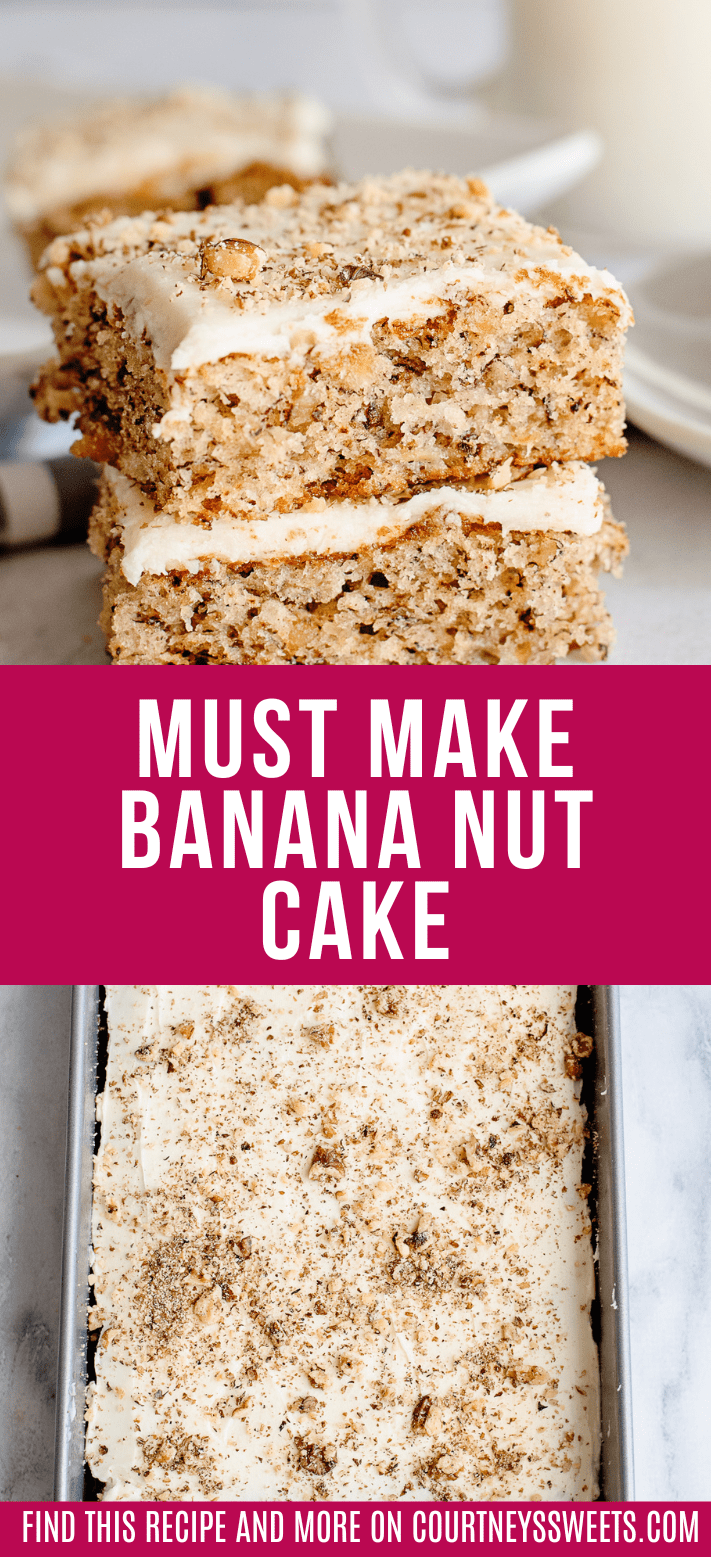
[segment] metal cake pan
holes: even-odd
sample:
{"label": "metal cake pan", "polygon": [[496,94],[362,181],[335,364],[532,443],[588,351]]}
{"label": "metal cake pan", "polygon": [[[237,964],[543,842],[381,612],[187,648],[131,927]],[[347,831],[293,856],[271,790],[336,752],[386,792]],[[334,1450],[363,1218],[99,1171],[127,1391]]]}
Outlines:
{"label": "metal cake pan", "polygon": [[[616,986],[586,986],[579,989],[578,1024],[595,1038],[593,1055],[584,1072],[583,1093],[591,1127],[590,1164],[593,1186],[590,1204],[596,1232],[596,1298],[593,1308],[593,1326],[599,1350],[601,1394],[601,1499],[616,1504],[634,1499],[634,1494],[620,1038],[618,992]],[[96,1135],[95,1098],[105,1060],[100,1042],[101,1006],[99,986],[74,986],[72,1003],[64,1225],[58,1372],[54,1499],[58,1501],[95,1500],[96,1490],[84,1461],[85,1399],[89,1370],[87,1331],[90,1267],[92,1174]]]}

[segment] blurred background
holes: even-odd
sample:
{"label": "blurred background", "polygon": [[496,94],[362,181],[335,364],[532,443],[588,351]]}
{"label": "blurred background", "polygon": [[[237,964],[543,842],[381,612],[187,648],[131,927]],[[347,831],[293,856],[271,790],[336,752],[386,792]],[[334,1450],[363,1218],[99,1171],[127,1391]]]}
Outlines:
{"label": "blurred background", "polygon": [[[628,350],[626,389],[632,431],[630,456],[600,471],[633,543],[624,579],[607,585],[617,630],[616,663],[707,663],[711,661],[711,93],[711,7],[706,0],[487,0],[224,0],[223,4],[128,0],[0,1],[0,162],[4,162],[18,127],[119,93],[156,94],[182,83],[211,83],[239,92],[299,91],[318,99],[334,113],[329,152],[334,170],[347,178],[413,164],[486,177],[498,199],[559,230],[590,262],[611,268],[630,292],[638,322]],[[102,662],[104,650],[97,627],[99,566],[69,533],[60,545],[43,545],[37,505],[25,483],[25,513],[14,538],[35,539],[32,549],[0,542],[0,662]],[[28,414],[27,383],[49,345],[47,325],[28,303],[29,266],[6,213],[0,216],[0,460],[19,464],[64,456],[72,437],[66,427],[47,428]]]}

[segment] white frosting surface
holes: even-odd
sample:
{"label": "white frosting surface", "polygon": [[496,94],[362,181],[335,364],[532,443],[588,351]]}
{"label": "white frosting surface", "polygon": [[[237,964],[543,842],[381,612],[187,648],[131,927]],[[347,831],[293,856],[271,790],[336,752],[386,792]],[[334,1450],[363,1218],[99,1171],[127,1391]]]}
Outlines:
{"label": "white frosting surface", "polygon": [[[158,369],[181,373],[238,353],[299,361],[316,345],[338,349],[369,341],[374,323],[381,318],[402,319],[443,315],[452,303],[463,303],[465,296],[484,292],[494,304],[530,294],[531,282],[500,275],[493,267],[472,263],[463,265],[447,261],[401,279],[357,281],[343,297],[296,297],[284,303],[267,303],[241,311],[228,295],[203,291],[194,273],[176,257],[149,253],[127,262],[120,254],[73,264],[71,273],[78,282],[90,278],[99,297],[110,307],[118,308],[132,334],[149,337]],[[610,273],[585,266],[577,257],[546,256],[546,267],[564,280],[581,276],[593,297],[601,296],[616,284]],[[239,230],[250,239],[254,229],[244,222]]]}
{"label": "white frosting surface", "polygon": [[323,171],[326,165],[324,137],[330,126],[330,114],[316,102],[302,97],[239,98],[217,88],[191,87],[179,89],[160,101],[114,101],[64,123],[30,128],[20,136],[6,182],[6,198],[13,218],[27,223],[65,204],[72,205],[99,195],[117,195],[157,181],[169,204],[170,188],[200,187],[260,160],[285,167],[306,178]]}
{"label": "white frosting surface", "polygon": [[543,987],[193,987],[110,988],[108,1080],[98,1108],[102,1142],[96,1163],[93,1223],[97,1383],[89,1389],[87,1456],[109,1499],[217,1499],[589,1500],[595,1497],[599,1430],[598,1367],[588,1313],[594,1287],[588,1207],[580,1186],[584,1118],[564,1062],[575,1036],[574,988]]}
{"label": "white frosting surface", "polygon": [[[270,189],[261,204],[212,207],[201,213],[176,211],[157,219],[152,212],[93,227],[72,246],[60,241],[46,254],[47,276],[52,285],[91,286],[133,335],[150,339],[159,370],[181,374],[237,353],[285,359],[298,365],[315,345],[341,351],[370,340],[377,321],[437,318],[459,305],[469,312],[462,325],[471,335],[507,339],[532,312],[545,330],[554,325],[558,307],[601,304],[598,327],[620,336],[632,318],[626,297],[609,272],[588,265],[551,230],[533,227],[515,213],[496,206],[480,182],[407,169],[399,174],[331,187],[314,183],[299,196],[286,187]],[[224,277],[218,282],[202,274],[203,244],[235,239],[256,245],[263,259],[257,273],[246,281]],[[514,317],[504,331],[498,316],[502,310]]]}
{"label": "white frosting surface", "polygon": [[309,555],[343,554],[395,541],[421,520],[451,514],[501,526],[503,531],[550,531],[592,535],[600,529],[603,515],[603,489],[592,468],[581,462],[570,462],[530,476],[503,489],[476,491],[441,487],[393,505],[378,499],[357,503],[338,502],[286,514],[273,513],[263,520],[213,520],[209,528],[180,523],[157,512],[140,488],[115,469],[106,466],[106,474],[122,511],[123,573],[130,583],[136,585],[144,572],[161,575],[174,568],[196,572],[208,557],[235,564]]}

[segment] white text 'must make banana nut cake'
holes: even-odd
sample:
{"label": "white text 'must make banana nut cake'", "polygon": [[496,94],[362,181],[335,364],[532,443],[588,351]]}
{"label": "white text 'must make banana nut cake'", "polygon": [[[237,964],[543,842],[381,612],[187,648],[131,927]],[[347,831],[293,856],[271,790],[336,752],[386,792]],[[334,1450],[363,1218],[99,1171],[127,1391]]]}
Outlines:
{"label": "white text 'must make banana nut cake'", "polygon": [[274,186],[261,201],[97,223],[49,245],[33,295],[52,319],[60,359],[43,370],[36,405],[50,421],[77,413],[81,452],[105,465],[103,488],[92,526],[92,546],[108,560],[104,618],[111,655],[125,663],[546,663],[574,652],[594,661],[605,657],[614,634],[598,584],[599,569],[617,571],[627,544],[589,460],[623,453],[622,345],[631,314],[625,295],[609,273],[591,268],[558,237],[497,206],[480,181],[410,171],[349,185]]}
{"label": "white text 'must make banana nut cake'", "polygon": [[87,1458],[108,1499],[589,1500],[596,1496],[599,1428],[598,1365],[589,1316],[594,1284],[586,1185],[580,1183],[586,1117],[578,1100],[580,1059],[591,1047],[574,1026],[574,987],[284,987],[110,988],[108,1076],[100,1103],[101,1141],[95,1169],[93,1329],[101,1328],[88,1407]]}

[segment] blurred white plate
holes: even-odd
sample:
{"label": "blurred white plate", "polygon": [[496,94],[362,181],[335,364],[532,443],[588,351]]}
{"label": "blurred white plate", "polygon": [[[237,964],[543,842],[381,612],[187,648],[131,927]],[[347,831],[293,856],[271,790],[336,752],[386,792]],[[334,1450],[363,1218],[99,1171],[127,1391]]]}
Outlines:
{"label": "blurred white plate", "polygon": [[628,419],[643,430],[683,454],[711,466],[711,255],[695,255],[670,260],[649,273],[631,291],[637,326],[626,356],[625,389]]}
{"label": "blurred white plate", "polygon": [[567,132],[535,119],[488,112],[482,108],[473,108],[469,125],[452,127],[434,123],[409,123],[374,117],[338,117],[332,139],[334,162],[339,172],[347,179],[357,179],[369,173],[390,174],[404,167],[427,168],[459,175],[476,174],[489,184],[496,199],[529,217],[573,187],[600,160],[602,141],[594,131]]}

